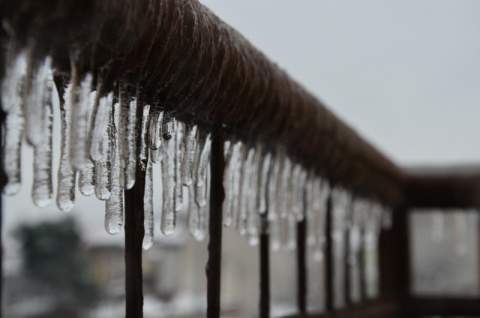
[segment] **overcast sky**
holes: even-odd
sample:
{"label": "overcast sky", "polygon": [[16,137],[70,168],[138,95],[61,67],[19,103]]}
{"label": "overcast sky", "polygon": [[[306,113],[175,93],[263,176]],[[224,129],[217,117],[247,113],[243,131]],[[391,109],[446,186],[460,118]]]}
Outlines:
{"label": "overcast sky", "polygon": [[[238,30],[258,48],[277,63],[371,142],[397,163],[404,165],[431,163],[438,164],[480,163],[480,1],[439,1],[382,1],[258,0],[201,0],[222,19]],[[20,194],[4,201],[6,235],[20,221],[36,221],[63,216],[54,203],[42,210],[35,208],[30,198],[32,171],[32,151],[24,151],[23,169],[24,183]],[[88,238],[123,240],[121,236],[111,237],[103,230],[103,203],[95,198],[85,198],[77,192],[77,204],[72,214],[79,217],[84,229],[88,229]],[[58,110],[56,114],[55,155],[54,175],[58,166],[59,129]]]}
{"label": "overcast sky", "polygon": [[257,0],[200,0],[222,19],[239,31],[257,47],[341,117],[398,164],[437,164],[480,163],[480,1],[383,1]]}

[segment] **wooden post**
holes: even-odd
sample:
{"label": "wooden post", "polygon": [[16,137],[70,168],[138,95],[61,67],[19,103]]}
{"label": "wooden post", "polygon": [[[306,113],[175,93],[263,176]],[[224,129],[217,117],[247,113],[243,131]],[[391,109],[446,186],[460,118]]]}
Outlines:
{"label": "wooden post", "polygon": [[267,211],[260,216],[261,227],[259,255],[260,259],[260,293],[259,316],[261,318],[270,318],[270,271],[269,273],[270,265],[269,259],[270,254],[269,239]]}
{"label": "wooden post", "polygon": [[326,312],[332,312],[334,308],[334,262],[332,233],[333,229],[332,204],[332,196],[330,191],[327,201],[327,205],[325,221],[326,222],[325,231],[325,284],[325,308]]}
{"label": "wooden post", "polygon": [[301,315],[306,315],[307,279],[306,252],[306,228],[307,222],[306,217],[302,221],[297,224],[297,281],[298,285],[297,289],[297,302],[298,310]]}
{"label": "wooden post", "polygon": [[223,176],[225,167],[225,163],[223,151],[223,135],[218,131],[213,135],[212,144],[211,159],[210,163],[211,167],[210,209],[209,236],[208,252],[209,256],[208,262],[206,267],[207,283],[207,317],[212,318],[220,318],[221,278],[221,258],[222,236],[223,223],[222,216],[222,206],[225,195],[223,185]]}
{"label": "wooden post", "polygon": [[144,199],[145,177],[145,171],[137,167],[135,184],[133,188],[125,191],[125,253],[126,307],[126,318],[139,318],[143,317],[143,286],[142,263],[142,246],[144,235]]}

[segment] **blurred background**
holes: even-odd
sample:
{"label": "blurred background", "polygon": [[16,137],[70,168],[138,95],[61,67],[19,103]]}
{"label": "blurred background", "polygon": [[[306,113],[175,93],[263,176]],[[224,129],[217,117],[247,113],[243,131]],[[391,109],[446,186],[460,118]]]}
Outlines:
{"label": "blurred background", "polygon": [[[472,0],[445,1],[441,0],[389,2],[368,0],[360,2],[304,0],[300,2],[271,0],[203,0],[219,17],[231,25],[374,145],[400,166],[449,165],[477,165],[480,160],[480,18],[480,2]],[[4,251],[4,315],[13,318],[68,317],[106,318],[123,316],[124,308],[123,235],[109,236],[103,228],[104,205],[95,198],[86,198],[77,193],[76,208],[66,216],[53,205],[43,209],[36,208],[31,201],[32,149],[24,147],[22,165],[24,180],[21,192],[16,197],[4,197],[3,247]],[[413,290],[418,295],[438,293],[463,296],[479,296],[478,214],[473,211],[455,211],[442,218],[435,213],[414,213],[411,219]],[[185,226],[186,213],[182,210],[176,234],[167,238],[160,235],[156,225],[156,241],[153,247],[144,253],[145,317],[204,317],[206,303],[205,288],[206,240],[198,243],[188,235]],[[249,246],[246,239],[231,229],[225,229],[223,248],[222,299],[223,317],[255,317],[258,305],[258,247]],[[294,252],[283,250],[271,252],[272,316],[294,312],[296,271]],[[309,252],[309,309],[322,310],[322,262],[314,252]],[[373,241],[365,251],[369,256],[369,293],[372,298],[376,293],[376,247]],[[58,106],[54,115],[54,150],[60,147]],[[341,276],[336,290],[341,295]],[[339,296],[335,303],[340,307],[343,301]],[[158,177],[155,189],[160,189]]]}

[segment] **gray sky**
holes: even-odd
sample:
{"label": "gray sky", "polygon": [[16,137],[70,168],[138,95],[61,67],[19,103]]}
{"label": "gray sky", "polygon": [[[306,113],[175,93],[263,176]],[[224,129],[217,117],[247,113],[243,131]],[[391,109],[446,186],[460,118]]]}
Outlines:
{"label": "gray sky", "polygon": [[308,0],[297,1],[275,0],[200,0],[222,19],[235,28],[317,97],[394,161],[403,165],[431,163],[438,164],[480,163],[480,31],[480,1],[379,1],[330,1]]}

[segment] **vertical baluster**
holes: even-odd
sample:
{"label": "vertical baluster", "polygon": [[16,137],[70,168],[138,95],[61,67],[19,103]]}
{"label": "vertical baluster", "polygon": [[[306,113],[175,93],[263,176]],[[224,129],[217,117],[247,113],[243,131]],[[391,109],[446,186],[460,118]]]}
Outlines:
{"label": "vertical baluster", "polygon": [[268,225],[267,212],[260,215],[261,228],[259,249],[260,267],[260,303],[259,318],[270,318],[270,259],[269,236]]}
{"label": "vertical baluster", "polygon": [[302,221],[297,223],[297,264],[298,294],[297,303],[299,312],[302,316],[306,314],[307,285],[307,276],[306,253],[306,234],[307,222],[306,215],[304,212],[304,217]]}
{"label": "vertical baluster", "polygon": [[222,218],[222,206],[225,195],[223,184],[223,176],[225,165],[223,146],[224,144],[223,135],[219,130],[212,135],[211,162],[210,160],[211,170],[210,205],[209,240],[208,248],[209,258],[206,268],[207,280],[207,317],[212,318],[220,318],[221,277],[221,258],[222,236],[223,223]]}
{"label": "vertical baluster", "polygon": [[330,192],[328,196],[325,223],[325,277],[325,310],[329,312],[333,311],[334,305],[334,265],[333,244],[332,235],[333,229],[332,206],[332,193]]}
{"label": "vertical baluster", "polygon": [[[125,269],[126,273],[125,277],[126,289],[126,318],[143,318],[143,291],[142,258],[142,248],[145,229],[144,228],[144,198],[146,171],[137,162],[135,183],[131,189],[125,191],[125,217]],[[137,108],[137,118],[141,118],[143,110],[143,105],[139,104]],[[137,135],[137,149],[141,148],[140,134]],[[140,128],[139,125],[141,121],[137,120],[136,127],[137,132]]]}

